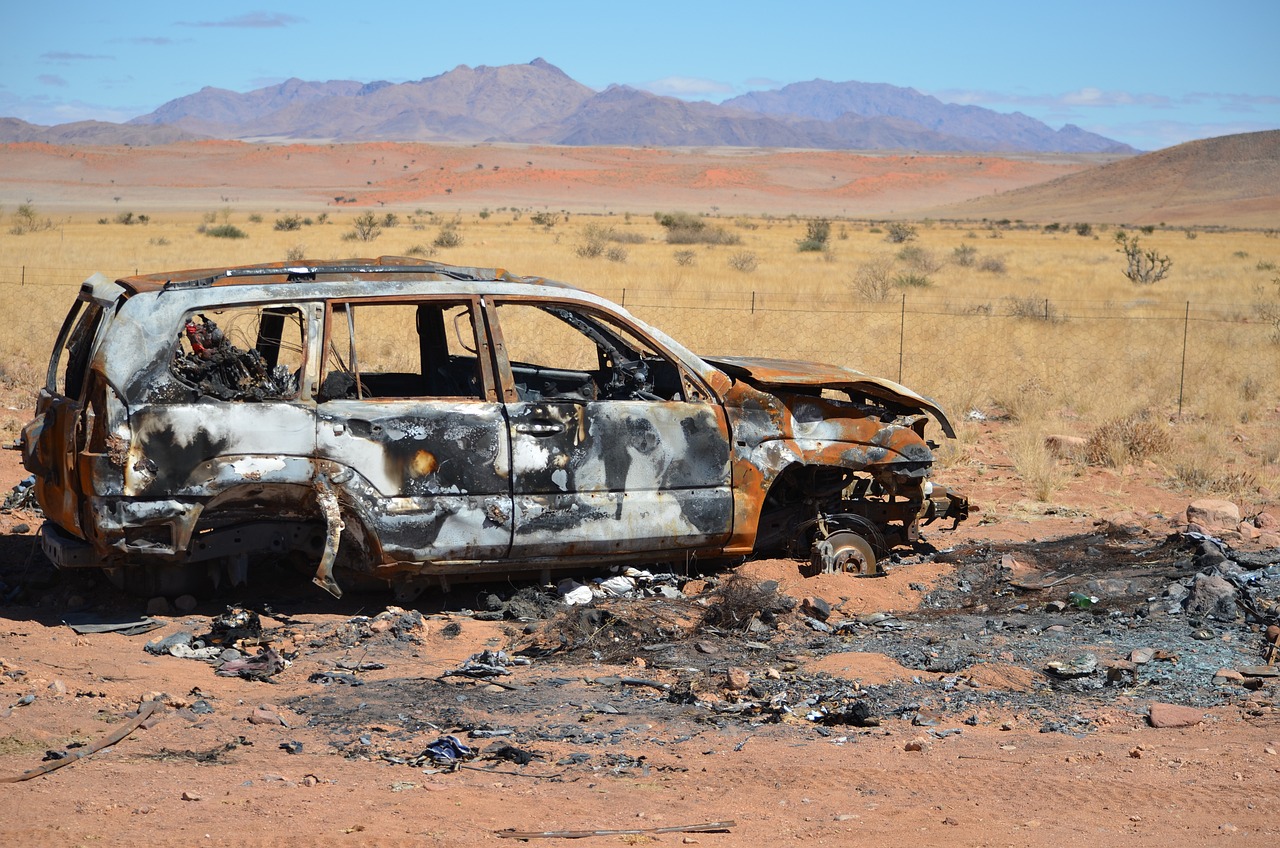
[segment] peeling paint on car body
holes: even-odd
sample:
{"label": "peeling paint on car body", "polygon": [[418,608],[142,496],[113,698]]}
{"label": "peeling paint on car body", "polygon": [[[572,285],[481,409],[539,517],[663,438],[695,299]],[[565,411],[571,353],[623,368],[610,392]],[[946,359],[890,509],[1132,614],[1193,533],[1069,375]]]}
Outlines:
{"label": "peeling paint on car body", "polygon": [[[934,456],[923,432],[929,416],[950,436],[951,425],[937,404],[896,383],[835,366],[735,357],[705,360],[603,298],[563,284],[502,271],[387,257],[315,263],[282,263],[86,281],[57,341],[34,421],[23,430],[24,463],[37,477],[37,496],[51,524],[42,537],[52,560],[63,566],[100,565],[116,575],[231,560],[242,575],[245,556],[263,554],[317,559],[316,583],[337,594],[334,567],[402,584],[609,562],[730,557],[781,552],[804,558],[830,525],[859,526],[883,548],[915,541],[921,521],[967,515],[967,501],[928,482]],[[564,359],[521,324],[530,317],[549,322],[586,350],[585,360]],[[390,344],[373,344],[390,316],[411,322]],[[533,353],[514,360],[511,345]]]}

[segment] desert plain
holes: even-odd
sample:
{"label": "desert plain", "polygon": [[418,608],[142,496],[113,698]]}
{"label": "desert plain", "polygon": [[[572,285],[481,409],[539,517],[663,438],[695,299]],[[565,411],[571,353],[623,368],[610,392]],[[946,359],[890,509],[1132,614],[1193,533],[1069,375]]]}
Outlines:
{"label": "desert plain", "polygon": [[[821,359],[891,377],[939,400],[957,423],[957,437],[941,446],[934,479],[967,493],[977,509],[956,531],[927,528],[933,551],[903,552],[882,579],[803,575],[790,560],[750,561],[731,571],[676,568],[683,596],[601,601],[592,616],[550,605],[517,615],[508,603],[529,581],[427,594],[401,612],[387,593],[328,600],[304,580],[184,601],[128,598],[91,573],[56,572],[41,556],[36,536],[41,518],[24,506],[0,513],[0,778],[12,777],[107,737],[147,700],[165,705],[129,737],[63,769],[2,787],[3,841],[60,844],[500,844],[504,832],[596,832],[573,844],[852,845],[1266,844],[1275,840],[1280,723],[1265,627],[1280,611],[1280,253],[1276,134],[1254,134],[1129,158],[375,144],[285,145],[203,142],[144,149],[4,145],[0,161],[0,437],[11,442],[31,415],[56,329],[84,277],[270,261],[406,254],[563,280],[611,297],[700,352]],[[202,635],[229,605],[258,609],[269,641],[293,661],[268,682],[216,675],[207,662],[145,652],[145,643],[185,630]],[[1175,597],[1215,564],[1186,532],[1190,503],[1228,500],[1237,516],[1195,525],[1243,562],[1253,610],[1195,611]],[[140,617],[151,604],[161,628],[139,635],[73,633],[66,616]],[[1172,261],[1166,277],[1146,285],[1129,280],[1119,234]],[[533,656],[494,681],[449,675],[483,649]],[[430,741],[453,734],[483,753],[455,771],[415,760]],[[26,477],[15,452],[0,453],[0,490]],[[672,217],[695,221],[699,236],[673,240]],[[502,744],[536,755],[525,764],[496,756]],[[1180,708],[1171,728],[1151,704]],[[710,832],[654,831],[713,822]]]}

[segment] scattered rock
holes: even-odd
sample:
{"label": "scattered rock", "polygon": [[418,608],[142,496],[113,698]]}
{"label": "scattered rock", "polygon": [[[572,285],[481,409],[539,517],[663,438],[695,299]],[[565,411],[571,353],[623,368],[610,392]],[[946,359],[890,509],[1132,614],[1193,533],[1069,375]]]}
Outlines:
{"label": "scattered rock", "polygon": [[739,667],[731,667],[725,672],[726,686],[729,690],[738,691],[745,689],[749,686],[751,681],[750,674],[745,670]]}
{"label": "scattered rock", "polygon": [[1239,508],[1233,502],[1217,499],[1200,499],[1189,504],[1186,510],[1187,523],[1198,525],[1211,535],[1226,530],[1234,531],[1241,520]]}
{"label": "scattered rock", "polygon": [[1186,614],[1193,617],[1208,617],[1223,621],[1233,621],[1237,618],[1236,597],[1236,588],[1220,575],[1199,573],[1194,578],[1185,605]]}
{"label": "scattered rock", "polygon": [[202,796],[194,792],[188,790],[182,792],[181,800],[186,801],[198,801],[202,800]]}
{"label": "scattered rock", "polygon": [[149,616],[162,615],[169,615],[172,611],[168,600],[162,596],[157,596],[149,600],[146,607],[146,613]]}
{"label": "scattered rock", "polygon": [[1177,728],[1194,726],[1203,722],[1204,718],[1203,712],[1194,708],[1157,702],[1151,702],[1148,719],[1150,725],[1155,728]]}
{"label": "scattered rock", "polygon": [[1057,459],[1079,459],[1085,457],[1087,440],[1082,437],[1058,434],[1046,435],[1044,445],[1047,451]]}
{"label": "scattered rock", "polygon": [[192,595],[188,594],[184,594],[174,600],[173,605],[177,610],[184,613],[188,613],[192,611],[197,607],[198,603],[197,599]]}
{"label": "scattered rock", "polygon": [[48,686],[48,689],[53,695],[58,696],[65,695],[68,691],[64,682],[55,678]]}
{"label": "scattered rock", "polygon": [[1047,663],[1045,669],[1048,673],[1063,679],[1071,679],[1091,675],[1096,672],[1098,664],[1097,656],[1086,652],[1073,657],[1069,660],[1055,660]]}
{"label": "scattered rock", "polygon": [[1154,658],[1157,650],[1147,647],[1133,649],[1130,654],[1129,661],[1137,665],[1142,665],[1151,662]]}
{"label": "scattered rock", "polygon": [[1110,536],[1141,536],[1146,532],[1143,522],[1137,515],[1131,512],[1119,512],[1105,516],[1094,523],[1104,533]]}
{"label": "scattered rock", "polygon": [[830,618],[831,612],[831,607],[829,603],[820,597],[814,596],[812,597],[806,597],[801,604],[801,611],[815,619],[824,622]]}
{"label": "scattered rock", "polygon": [[274,711],[265,706],[261,706],[254,709],[248,718],[249,722],[256,725],[268,725],[287,726],[282,718]]}

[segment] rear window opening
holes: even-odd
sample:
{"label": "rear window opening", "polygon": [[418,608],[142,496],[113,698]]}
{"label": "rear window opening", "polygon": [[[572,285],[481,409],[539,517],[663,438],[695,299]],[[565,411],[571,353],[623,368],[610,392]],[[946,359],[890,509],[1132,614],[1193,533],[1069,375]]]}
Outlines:
{"label": "rear window opening", "polygon": [[306,324],[302,310],[292,306],[250,306],[206,310],[187,314],[178,338],[170,371],[179,381],[204,395],[230,401],[255,401],[297,398],[306,352]]}

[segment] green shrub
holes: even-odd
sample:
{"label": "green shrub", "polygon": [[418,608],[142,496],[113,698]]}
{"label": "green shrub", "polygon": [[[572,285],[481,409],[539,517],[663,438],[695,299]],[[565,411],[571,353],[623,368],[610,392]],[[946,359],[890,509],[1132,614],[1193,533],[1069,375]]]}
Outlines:
{"label": "green shrub", "polygon": [[203,231],[206,235],[217,238],[234,239],[241,239],[248,238],[248,234],[234,225],[228,224],[222,224],[211,227],[206,227]]}

